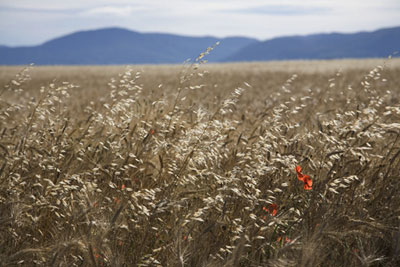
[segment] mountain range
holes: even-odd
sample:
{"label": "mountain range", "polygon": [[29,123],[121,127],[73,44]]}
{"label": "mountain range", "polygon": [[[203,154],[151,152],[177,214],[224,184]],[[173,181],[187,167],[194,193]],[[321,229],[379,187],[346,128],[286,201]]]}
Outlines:
{"label": "mountain range", "polygon": [[316,59],[358,58],[367,58],[386,57],[400,50],[400,27],[383,29],[372,32],[362,32],[351,34],[342,34],[338,33],[324,34],[318,34],[303,36],[296,36],[276,38],[262,42],[250,44],[232,55],[226,58],[225,61],[256,61],[279,60]]}
{"label": "mountain range", "polygon": [[96,65],[119,64],[160,64],[181,63],[190,58],[195,58],[202,52],[219,41],[221,43],[205,58],[211,62],[228,62],[305,59],[363,58],[386,57],[396,51],[400,51],[400,27],[395,27],[369,32],[362,32],[350,34],[342,34],[338,33],[280,37],[264,41],[243,37],[231,37],[220,39],[211,36],[203,37],[193,37],[159,33],[141,33],[120,28],[107,28],[103,29],[77,32],[57,38],[36,46],[14,47],[0,46],[0,65],[20,65],[33,63],[37,65]]}

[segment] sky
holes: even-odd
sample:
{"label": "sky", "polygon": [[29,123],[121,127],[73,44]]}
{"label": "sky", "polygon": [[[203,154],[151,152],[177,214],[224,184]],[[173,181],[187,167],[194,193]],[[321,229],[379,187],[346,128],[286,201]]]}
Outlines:
{"label": "sky", "polygon": [[70,0],[66,1],[56,0],[0,0],[0,45],[16,46],[40,44],[48,40],[81,30],[97,29],[108,27],[120,27],[141,32],[158,32],[171,33],[192,36],[202,36],[209,35],[222,38],[229,36],[243,36],[252,37],[263,40],[281,36],[336,32],[348,33],[362,31],[370,31],[387,27],[400,26],[400,0],[243,0],[107,0]]}

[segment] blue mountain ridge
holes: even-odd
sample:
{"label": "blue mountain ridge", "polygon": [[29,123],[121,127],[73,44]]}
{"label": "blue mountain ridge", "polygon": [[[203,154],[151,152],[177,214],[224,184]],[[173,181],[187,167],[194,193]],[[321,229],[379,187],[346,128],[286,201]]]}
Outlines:
{"label": "blue mountain ridge", "polygon": [[273,39],[248,45],[232,55],[224,59],[225,62],[236,61],[234,62],[247,61],[289,60],[312,59],[328,59],[351,58],[370,58],[387,57],[395,52],[400,51],[400,27],[395,27],[369,32],[362,32],[351,34],[342,34],[338,33],[324,34],[316,34],[304,36],[295,36],[275,38]]}
{"label": "blue mountain ridge", "polygon": [[149,64],[172,63],[181,63],[190,58],[197,57],[200,53],[216,43],[217,41],[221,41],[221,45],[216,47],[209,59],[211,61],[218,61],[224,59],[241,48],[258,41],[255,39],[240,37],[231,37],[220,40],[214,37],[189,37],[170,34],[154,33],[141,33],[119,28],[106,28],[104,29],[77,32],[48,41],[41,45],[28,47],[11,47],[0,48],[0,64],[5,65],[17,65],[34,63],[37,65],[95,65],[118,64]]}
{"label": "blue mountain ridge", "polygon": [[292,36],[275,38],[264,41],[243,37],[231,37],[219,39],[211,36],[199,37],[182,36],[173,34],[157,33],[142,33],[120,28],[108,28],[78,32],[59,37],[36,46],[12,47],[0,46],[0,65],[21,65],[33,63],[37,65],[99,65],[122,64],[180,64],[190,58],[194,58],[220,40],[220,44],[205,58],[212,62],[229,62],[252,61],[310,59],[361,58],[386,57],[396,51],[400,51],[400,27],[395,27],[369,32],[362,32],[350,34],[333,33],[327,34],[317,34],[302,36]]}

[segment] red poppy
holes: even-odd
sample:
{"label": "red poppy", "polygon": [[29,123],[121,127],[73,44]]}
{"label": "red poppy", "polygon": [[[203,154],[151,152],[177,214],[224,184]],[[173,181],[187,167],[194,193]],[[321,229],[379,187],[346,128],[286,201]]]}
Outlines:
{"label": "red poppy", "polygon": [[295,170],[297,174],[301,174],[301,168],[298,164],[295,168]]}
{"label": "red poppy", "polygon": [[308,175],[306,175],[304,179],[304,189],[307,190],[311,190],[312,188],[312,183],[313,185],[312,181]]}
{"label": "red poppy", "polygon": [[275,216],[277,214],[277,210],[278,208],[277,204],[271,204],[267,207],[269,208],[263,207],[263,209],[264,211],[272,215],[273,216]]}
{"label": "red poppy", "polygon": [[268,208],[268,212],[273,216],[275,216],[277,214],[277,210],[278,208],[277,204],[270,204]]}
{"label": "red poppy", "polygon": [[[288,243],[292,241],[292,240],[287,237],[285,237],[283,241],[283,243]],[[278,241],[280,243],[282,239],[282,237],[278,237],[277,239],[277,243]]]}
{"label": "red poppy", "polygon": [[295,172],[296,170],[298,180],[300,180],[304,182],[305,175],[306,176],[308,176],[301,173],[301,168],[298,164],[295,169]]}
{"label": "red poppy", "polygon": [[307,190],[311,190],[312,188],[312,180],[311,180],[309,175],[302,174],[301,172],[301,168],[298,164],[295,168],[295,172],[296,170],[298,180],[300,180],[304,182],[304,189]]}

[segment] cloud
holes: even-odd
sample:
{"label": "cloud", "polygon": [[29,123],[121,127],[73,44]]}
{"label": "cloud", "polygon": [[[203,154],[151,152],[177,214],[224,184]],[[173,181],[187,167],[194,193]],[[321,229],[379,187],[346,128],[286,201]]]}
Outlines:
{"label": "cloud", "polygon": [[91,16],[104,15],[108,15],[122,17],[126,17],[131,15],[135,12],[143,11],[149,9],[142,6],[99,6],[88,8],[44,8],[40,7],[36,8],[24,7],[18,7],[0,6],[0,12],[8,12],[27,13],[31,13],[35,14],[36,13],[57,14],[76,15]]}
{"label": "cloud", "polygon": [[265,15],[284,16],[307,15],[318,15],[330,13],[331,9],[327,7],[314,6],[310,6],[282,5],[264,5],[262,6],[247,8],[224,10],[225,12],[245,14],[256,14]]}
{"label": "cloud", "polygon": [[73,14],[78,12],[82,9],[69,9],[49,8],[39,8],[21,7],[1,6],[0,7],[0,12],[7,13],[15,12],[16,13],[37,13],[56,14]]}
{"label": "cloud", "polygon": [[375,30],[379,28],[399,25],[398,20],[398,8],[400,4],[400,0],[383,0],[379,1],[365,0],[302,0],[244,0],[152,0],[148,1],[138,0],[71,0],[65,1],[43,0],[0,0],[0,44],[13,45],[19,45],[38,44],[55,37],[77,31],[109,27],[122,27],[143,32],[165,32],[178,34],[199,36],[210,35],[221,37],[237,35],[256,37],[260,39],[265,39],[283,35],[306,34],[324,32],[355,32],[361,30]]}
{"label": "cloud", "polygon": [[143,8],[134,8],[130,6],[101,6],[103,7],[98,7],[86,10],[82,12],[81,11],[81,15],[95,16],[100,15],[108,15],[121,17],[125,17],[129,16]]}

